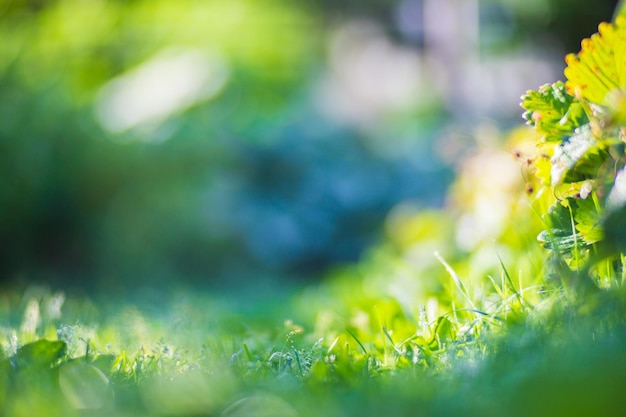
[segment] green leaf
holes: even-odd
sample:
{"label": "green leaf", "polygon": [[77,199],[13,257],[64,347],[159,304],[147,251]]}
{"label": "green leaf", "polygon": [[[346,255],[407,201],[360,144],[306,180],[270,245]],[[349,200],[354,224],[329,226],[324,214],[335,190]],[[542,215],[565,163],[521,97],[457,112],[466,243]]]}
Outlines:
{"label": "green leaf", "polygon": [[[454,324],[445,316],[440,316],[437,321],[435,332],[437,339],[440,343],[448,343],[454,341],[456,338],[457,330]],[[443,346],[439,346],[440,348]]]}
{"label": "green leaf", "polygon": [[595,177],[599,168],[607,158],[608,154],[604,147],[604,143],[598,141],[593,137],[590,125],[587,124],[577,129],[574,134],[557,147],[551,160],[552,165],[551,172],[551,180],[552,186],[556,186],[564,182],[576,182]]}
{"label": "green leaf", "polygon": [[573,198],[568,198],[551,206],[548,210],[548,214],[543,216],[543,219],[549,227],[550,229],[563,231],[563,233],[557,233],[557,235],[571,235],[573,234],[571,218],[569,207],[573,202]]}
{"label": "green leaf", "polygon": [[537,237],[537,239],[545,249],[555,250],[563,254],[570,253],[576,248],[580,249],[589,245],[585,241],[580,233],[575,232],[572,228],[572,223],[570,207],[575,207],[575,201],[572,197],[567,199],[550,207],[548,215],[543,218],[550,227],[546,230],[542,231]]}
{"label": "green leaf", "polygon": [[100,355],[95,358],[91,363],[95,367],[106,373],[111,372],[117,357],[111,354],[107,354],[105,355]]}
{"label": "green leaf", "polygon": [[605,105],[607,97],[611,92],[617,90],[626,91],[626,18],[622,16],[617,16],[615,24],[601,23],[598,28],[598,33],[581,42],[582,48],[578,54],[569,54],[566,58],[567,67],[564,72],[567,79],[566,87],[569,93],[577,97],[599,105]]}
{"label": "green leaf", "polygon": [[569,233],[562,229],[551,229],[542,231],[537,237],[537,239],[545,249],[556,250],[561,253],[568,253],[573,251],[576,246],[580,248],[586,246],[581,234],[579,233],[575,234]]}
{"label": "green leaf", "polygon": [[85,362],[84,358],[80,358],[63,364],[59,369],[59,373],[58,378],[61,391],[69,403],[76,409],[97,409],[105,407],[112,404],[113,398],[113,393],[108,379],[103,372],[94,366]]}
{"label": "green leaf", "polygon": [[605,231],[605,237],[606,243],[604,247],[612,252],[617,251],[626,251],[626,168],[624,168],[617,173],[612,189],[607,199],[607,213],[604,218],[602,226]]}
{"label": "green leaf", "polygon": [[546,141],[561,141],[563,137],[570,135],[574,132],[575,128],[587,123],[587,117],[582,106],[574,97],[567,93],[565,84],[562,82],[558,82],[551,85],[547,84],[540,87],[538,91],[528,91],[522,98],[521,106],[526,110],[523,114],[523,118],[527,121],[527,124],[534,126],[538,133],[541,134]]}
{"label": "green leaf", "polygon": [[576,228],[584,241],[588,244],[592,244],[600,241],[604,238],[604,234],[602,226],[602,215],[597,208],[592,198],[591,197],[586,199],[578,199],[576,202],[576,208],[574,217],[576,224]]}
{"label": "green leaf", "polygon": [[66,353],[67,347],[65,343],[61,341],[54,341],[40,340],[35,342],[27,344],[18,349],[15,355],[16,362],[19,368],[23,368],[27,367],[34,368],[49,368]]}

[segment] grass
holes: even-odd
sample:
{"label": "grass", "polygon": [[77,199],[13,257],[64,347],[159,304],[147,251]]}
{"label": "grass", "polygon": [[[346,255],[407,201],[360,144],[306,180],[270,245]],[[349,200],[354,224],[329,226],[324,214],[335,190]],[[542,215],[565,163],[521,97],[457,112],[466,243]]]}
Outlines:
{"label": "grass", "polygon": [[273,303],[249,302],[245,309],[210,296],[182,290],[165,305],[160,301],[131,304],[95,303],[35,288],[21,294],[6,292],[2,303],[4,335],[0,385],[1,415],[213,416],[376,416],[385,415],[546,416],[621,415],[624,409],[621,388],[626,381],[626,294],[622,288],[599,291],[583,300],[565,296],[565,292],[514,288],[509,273],[503,268],[501,282],[489,280],[495,297],[479,303],[474,291],[461,283],[452,266],[441,259],[454,282],[450,287],[458,298],[449,303],[458,307],[436,317],[429,317],[425,305],[413,317],[395,298],[382,294],[374,299],[352,281],[353,292],[345,294],[346,283],[337,277],[314,290],[302,291],[287,298],[280,309],[272,311]]}
{"label": "grass", "polygon": [[624,403],[620,391],[626,382],[626,291],[615,271],[604,288],[577,285],[575,280],[588,279],[565,269],[532,240],[541,228],[530,205],[515,205],[513,221],[501,228],[497,243],[481,242],[470,252],[455,248],[455,237],[444,232],[458,214],[458,207],[436,213],[418,213],[405,219],[413,229],[409,237],[403,224],[396,224],[384,243],[372,249],[358,264],[335,268],[320,285],[244,298],[200,292],[189,287],[166,293],[139,293],[130,302],[111,298],[92,299],[68,295],[38,286],[0,292],[0,416],[220,416],[224,417],[299,416],[555,416],[622,415]]}
{"label": "grass", "polygon": [[574,273],[540,247],[534,238],[544,226],[530,204],[522,204],[517,196],[497,193],[499,202],[509,201],[511,213],[492,236],[476,241],[471,249],[460,248],[450,226],[473,209],[459,205],[437,212],[418,212],[391,220],[385,241],[369,251],[359,263],[336,268],[320,284],[293,291],[261,292],[255,297],[234,297],[184,288],[166,293],[141,293],[126,301],[103,295],[98,299],[74,296],[38,286],[0,291],[0,416],[220,416],[224,417],[299,416],[551,416],[623,415],[624,400],[620,392],[626,381],[626,293],[620,272],[607,266],[609,285],[581,285],[585,272]]}

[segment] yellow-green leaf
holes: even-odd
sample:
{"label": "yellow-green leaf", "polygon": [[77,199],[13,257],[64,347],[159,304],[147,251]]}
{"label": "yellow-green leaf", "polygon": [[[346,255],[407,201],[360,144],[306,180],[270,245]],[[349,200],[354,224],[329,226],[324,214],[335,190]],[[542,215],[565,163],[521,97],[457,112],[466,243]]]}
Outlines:
{"label": "yellow-green leaf", "polygon": [[521,105],[525,110],[523,117],[529,125],[534,126],[537,132],[542,135],[544,141],[560,141],[565,136],[572,134],[577,127],[587,123],[587,118],[580,103],[576,101],[574,97],[567,93],[565,84],[562,82],[557,82],[553,84],[547,84],[540,87],[538,91],[529,91],[523,96]]}
{"label": "yellow-green leaf", "polygon": [[567,79],[566,85],[569,93],[579,98],[583,98],[592,103],[600,105],[606,104],[607,96],[612,92],[616,90],[626,91],[626,17],[620,15],[616,20],[615,24],[603,23],[599,24],[599,32],[581,42],[582,50],[577,54],[570,54],[566,56],[567,67],[564,72]]}

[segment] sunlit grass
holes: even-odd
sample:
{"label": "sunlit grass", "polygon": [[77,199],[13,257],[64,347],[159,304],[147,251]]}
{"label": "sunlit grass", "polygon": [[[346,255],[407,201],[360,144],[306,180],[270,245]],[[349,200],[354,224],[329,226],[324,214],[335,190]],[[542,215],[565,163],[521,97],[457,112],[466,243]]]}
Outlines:
{"label": "sunlit grass", "polygon": [[[156,315],[154,305],[109,304],[95,309],[103,313],[96,321],[80,323],[74,315],[84,308],[87,316],[93,315],[94,304],[71,305],[81,300],[68,298],[60,316],[47,314],[43,307],[60,296],[40,289],[35,299],[3,301],[3,311],[19,312],[4,329],[1,394],[6,415],[29,415],[35,410],[46,415],[78,415],[84,410],[111,415],[243,415],[234,412],[264,415],[274,406],[288,415],[317,416],[336,411],[345,415],[375,415],[383,410],[380,402],[390,402],[389,409],[408,416],[415,405],[445,415],[465,410],[466,415],[491,415],[504,404],[515,408],[510,415],[580,415],[592,405],[607,413],[620,403],[613,388],[624,382],[623,366],[624,294],[616,289],[578,303],[568,303],[559,292],[544,294],[541,302],[532,306],[522,297],[533,289],[506,289],[507,278],[490,282],[499,301],[461,303],[459,294],[453,309],[437,317],[427,317],[426,306],[421,306],[417,318],[405,313],[391,296],[361,302],[356,296],[351,304],[337,299],[333,281],[321,287],[315,292],[292,297],[291,303],[309,311],[304,314],[294,307],[292,317],[268,310],[260,303],[242,312],[205,294],[188,295],[161,305]],[[582,393],[577,384],[593,380],[584,396],[570,399],[569,392]],[[527,403],[521,399],[531,391],[537,400]],[[468,297],[474,289],[465,287]]]}
{"label": "sunlit grass", "polygon": [[[533,259],[543,255],[524,243],[537,232],[535,215],[530,204],[517,207],[515,220],[500,227],[501,242],[477,241],[473,252],[459,247],[458,237],[445,232],[464,208],[460,204],[438,212],[405,214],[391,219],[387,240],[364,255],[359,263],[338,267],[320,284],[291,291],[260,293],[246,298],[181,288],[164,293],[145,291],[125,301],[108,295],[92,299],[35,286],[3,292],[0,307],[2,353],[0,387],[1,411],[10,416],[105,414],[109,416],[209,415],[224,416],[416,415],[510,415],[583,416],[597,410],[600,415],[616,415],[620,402],[617,390],[626,381],[623,355],[626,301],[620,275],[614,272],[606,278],[616,283],[584,294],[574,285],[565,286],[570,279],[585,279],[549,261],[537,268]],[[505,239],[512,234],[522,239]]]}

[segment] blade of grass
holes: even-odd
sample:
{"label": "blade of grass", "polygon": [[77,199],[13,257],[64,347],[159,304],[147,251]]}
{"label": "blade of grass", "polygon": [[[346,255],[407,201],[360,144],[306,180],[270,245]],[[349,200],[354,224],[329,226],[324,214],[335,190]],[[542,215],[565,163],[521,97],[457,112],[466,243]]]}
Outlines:
{"label": "blade of grass", "polygon": [[303,369],[301,363],[299,354],[295,346],[293,346],[291,347],[294,354],[300,375],[300,377],[303,377],[304,375]]}
{"label": "blade of grass", "polygon": [[348,328],[345,328],[346,332],[354,339],[366,355],[367,354],[368,354],[367,350],[353,332]]}
{"label": "blade of grass", "polygon": [[501,299],[505,299],[505,295],[501,289],[500,286],[497,285],[495,281],[491,275],[487,275],[487,277],[491,282],[496,292]]}
{"label": "blade of grass", "polygon": [[338,342],[340,338],[339,336],[334,339],[334,340],[330,345],[327,350],[327,354],[330,354],[331,352],[334,348]]}
{"label": "blade of grass", "polygon": [[443,258],[438,252],[435,252],[434,255],[437,259],[444,267],[448,273],[451,277],[456,286],[467,300],[472,308],[475,309],[474,304],[470,297],[468,292],[460,279],[454,270]]}
{"label": "blade of grass", "polygon": [[382,330],[384,334],[390,343],[396,353],[402,355],[402,351],[397,347],[391,336],[391,335],[388,330],[385,326],[382,326]]}
{"label": "blade of grass", "polygon": [[243,347],[249,360],[251,361],[255,361],[256,359],[252,354],[249,349],[246,343],[243,343]]}
{"label": "blade of grass", "polygon": [[508,282],[511,289],[514,293],[520,303],[520,304],[525,305],[525,303],[521,295],[514,284],[510,275],[500,255],[496,251],[496,255],[498,259],[504,275],[506,277],[507,281]]}

